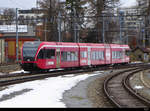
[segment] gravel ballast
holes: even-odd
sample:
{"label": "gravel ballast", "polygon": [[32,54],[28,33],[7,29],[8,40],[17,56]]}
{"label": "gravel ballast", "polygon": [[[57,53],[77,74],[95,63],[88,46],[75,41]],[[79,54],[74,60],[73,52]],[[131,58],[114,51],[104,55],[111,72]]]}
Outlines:
{"label": "gravel ballast", "polygon": [[114,106],[110,103],[109,103],[107,98],[106,97],[103,92],[103,83],[106,78],[111,72],[112,71],[107,71],[95,76],[90,77],[87,79],[78,83],[77,85],[70,90],[66,91],[63,95],[63,99],[62,100],[66,105],[67,108],[113,108]]}

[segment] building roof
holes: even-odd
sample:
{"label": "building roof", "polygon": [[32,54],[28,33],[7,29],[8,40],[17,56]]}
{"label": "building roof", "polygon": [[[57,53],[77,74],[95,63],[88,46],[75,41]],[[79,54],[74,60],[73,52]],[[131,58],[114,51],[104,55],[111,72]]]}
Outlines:
{"label": "building roof", "polygon": [[38,13],[43,13],[47,10],[43,9],[30,9],[26,10],[19,10],[19,14],[25,14]]}
{"label": "building roof", "polygon": [[132,50],[132,52],[133,52],[139,49],[144,53],[150,53],[150,48],[146,48],[137,46],[137,47]]}

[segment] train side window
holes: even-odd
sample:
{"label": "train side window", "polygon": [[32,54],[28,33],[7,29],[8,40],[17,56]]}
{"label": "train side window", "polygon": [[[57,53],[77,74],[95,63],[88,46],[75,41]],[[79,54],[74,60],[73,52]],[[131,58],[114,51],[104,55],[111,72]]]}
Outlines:
{"label": "train side window", "polygon": [[71,61],[71,52],[67,52],[67,61]]}
{"label": "train side window", "polygon": [[99,53],[100,52],[96,51],[96,60],[99,60]]}
{"label": "train side window", "polygon": [[63,62],[67,61],[67,52],[61,52],[61,61]]}
{"label": "train side window", "polygon": [[122,54],[123,56],[122,51],[119,51],[118,54],[118,59],[122,59],[123,58]]}
{"label": "train side window", "polygon": [[104,61],[104,50],[102,53],[102,58]]}
{"label": "train side window", "polygon": [[78,59],[78,52],[61,52],[61,60],[62,62],[73,61],[77,61]]}
{"label": "train side window", "polygon": [[119,58],[119,54],[117,50],[116,55],[117,60]]}
{"label": "train side window", "polygon": [[121,52],[117,51],[117,59],[120,59],[120,53]]}
{"label": "train side window", "polygon": [[115,52],[113,50],[112,55],[112,59],[115,59]]}
{"label": "train side window", "polygon": [[123,58],[123,53],[120,51],[113,51],[112,54],[112,59],[119,59]]}
{"label": "train side window", "polygon": [[130,51],[128,50],[126,50],[125,54],[126,56],[130,56]]}
{"label": "train side window", "polygon": [[114,59],[117,59],[116,52],[115,50],[114,55]]}
{"label": "train side window", "polygon": [[45,52],[46,55],[45,56],[46,59],[55,59],[55,49],[46,49]]}
{"label": "train side window", "polygon": [[78,61],[78,52],[72,52],[73,60],[74,61]]}
{"label": "train side window", "polygon": [[120,57],[120,52],[117,51],[116,54],[117,52],[117,59],[121,58]]}
{"label": "train side window", "polygon": [[71,52],[71,61],[75,61],[75,53],[73,52]]}
{"label": "train side window", "polygon": [[124,52],[120,51],[120,58],[123,59],[123,53]]}
{"label": "train side window", "polygon": [[95,60],[96,58],[96,52],[92,52],[92,60]]}
{"label": "train side window", "polygon": [[87,53],[88,52],[85,51],[81,52],[81,58],[87,58]]}
{"label": "train side window", "polygon": [[43,49],[41,50],[40,51],[38,55],[38,59],[44,59],[44,50]]}
{"label": "train side window", "polygon": [[117,51],[115,51],[115,59],[117,59]]}
{"label": "train side window", "polygon": [[75,61],[78,61],[78,52],[75,52]]}
{"label": "train side window", "polygon": [[101,60],[104,60],[104,52],[98,52],[99,56],[100,61]]}
{"label": "train side window", "polygon": [[96,60],[96,50],[94,53],[94,60]]}

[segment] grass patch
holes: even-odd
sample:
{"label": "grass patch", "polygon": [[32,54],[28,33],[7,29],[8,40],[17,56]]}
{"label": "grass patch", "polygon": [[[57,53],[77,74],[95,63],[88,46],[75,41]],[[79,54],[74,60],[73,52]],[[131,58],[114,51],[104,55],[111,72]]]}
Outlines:
{"label": "grass patch", "polygon": [[85,98],[77,96],[72,96],[71,98],[73,99],[82,100]]}

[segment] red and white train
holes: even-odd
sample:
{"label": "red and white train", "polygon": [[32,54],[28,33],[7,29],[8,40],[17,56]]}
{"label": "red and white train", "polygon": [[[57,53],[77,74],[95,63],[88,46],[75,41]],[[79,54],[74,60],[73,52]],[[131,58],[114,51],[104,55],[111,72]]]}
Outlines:
{"label": "red and white train", "polygon": [[22,49],[22,61],[21,65],[24,70],[26,71],[45,70],[61,68],[70,68],[77,67],[94,66],[101,65],[118,64],[122,64],[129,63],[130,61],[130,59],[128,53],[130,50],[129,46],[128,45],[108,44],[104,44],[84,43],[71,43],[51,42],[42,42],[37,41],[33,42],[25,42]]}

